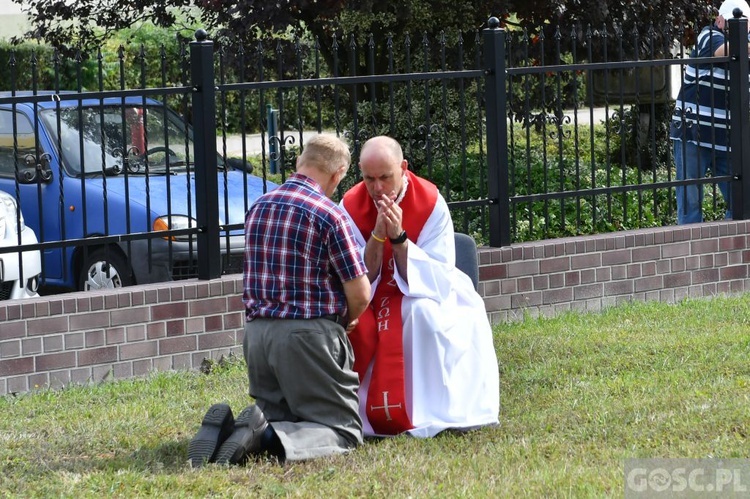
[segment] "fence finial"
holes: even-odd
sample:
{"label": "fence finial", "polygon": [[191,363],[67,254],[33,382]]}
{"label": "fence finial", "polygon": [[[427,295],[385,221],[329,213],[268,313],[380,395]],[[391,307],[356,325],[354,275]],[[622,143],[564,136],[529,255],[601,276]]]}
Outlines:
{"label": "fence finial", "polygon": [[201,28],[201,29],[196,30],[194,35],[196,40],[196,41],[201,42],[205,41],[208,37],[208,34],[206,30]]}
{"label": "fence finial", "polygon": [[488,21],[488,25],[489,29],[498,29],[500,25],[500,21],[497,17],[491,16]]}

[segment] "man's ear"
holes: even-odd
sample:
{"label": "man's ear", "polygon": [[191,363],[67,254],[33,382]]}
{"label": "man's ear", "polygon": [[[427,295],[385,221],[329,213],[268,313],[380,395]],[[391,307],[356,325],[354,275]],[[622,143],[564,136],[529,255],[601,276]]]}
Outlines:
{"label": "man's ear", "polygon": [[340,173],[340,180],[343,180],[345,177],[348,171],[349,167],[346,165],[344,165],[337,170],[337,173]]}
{"label": "man's ear", "polygon": [[346,166],[342,166],[333,173],[331,178],[333,183],[336,187],[338,186],[345,176],[347,171],[347,167]]}

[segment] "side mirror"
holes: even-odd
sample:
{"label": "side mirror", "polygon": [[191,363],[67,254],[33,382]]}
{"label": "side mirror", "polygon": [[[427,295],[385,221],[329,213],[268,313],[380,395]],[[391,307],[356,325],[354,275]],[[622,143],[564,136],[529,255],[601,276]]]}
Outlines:
{"label": "side mirror", "polygon": [[248,161],[241,158],[227,158],[226,163],[231,169],[237,170],[244,171],[248,173],[253,173],[253,165]]}

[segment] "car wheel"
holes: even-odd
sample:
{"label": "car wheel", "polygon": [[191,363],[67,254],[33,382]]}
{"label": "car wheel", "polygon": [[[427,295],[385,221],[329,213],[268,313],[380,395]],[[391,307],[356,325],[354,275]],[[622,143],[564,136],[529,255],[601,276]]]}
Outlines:
{"label": "car wheel", "polygon": [[101,289],[110,289],[119,288],[132,285],[133,281],[131,269],[125,260],[116,250],[103,248],[92,251],[87,255],[81,268],[81,273],[79,277],[79,290],[86,291]]}

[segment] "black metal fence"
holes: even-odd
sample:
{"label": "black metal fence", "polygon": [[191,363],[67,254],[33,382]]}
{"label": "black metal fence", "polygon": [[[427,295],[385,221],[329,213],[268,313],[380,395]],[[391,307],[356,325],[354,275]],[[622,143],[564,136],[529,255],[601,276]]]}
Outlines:
{"label": "black metal fence", "polygon": [[[413,171],[435,182],[448,202],[456,229],[494,247],[513,242],[675,223],[674,190],[691,183],[707,184],[706,218],[724,211],[715,184],[723,180],[732,181],[734,218],[747,217],[743,164],[748,164],[748,101],[746,19],[730,21],[729,56],[713,58],[705,63],[726,65],[732,73],[732,177],[676,181],[666,129],[672,112],[671,67],[685,68],[684,52],[672,53],[672,43],[651,30],[643,37],[575,27],[557,29],[549,40],[543,31],[502,30],[493,18],[486,29],[471,35],[446,33],[436,40],[422,37],[376,40],[367,35],[338,36],[326,41],[312,39],[260,40],[252,48],[224,40],[212,41],[200,30],[189,46],[173,51],[102,54],[65,60],[57,53],[43,63],[34,56],[24,61],[9,59],[9,93],[0,93],[0,187],[18,199],[27,225],[36,231],[40,244],[0,247],[0,255],[39,248],[44,254],[42,276],[49,287],[90,288],[190,277],[209,278],[241,269],[242,218],[253,199],[287,177],[307,133],[330,131],[348,140],[356,163],[361,146],[368,137],[386,133],[400,140]],[[356,166],[337,194],[359,180]]]}

